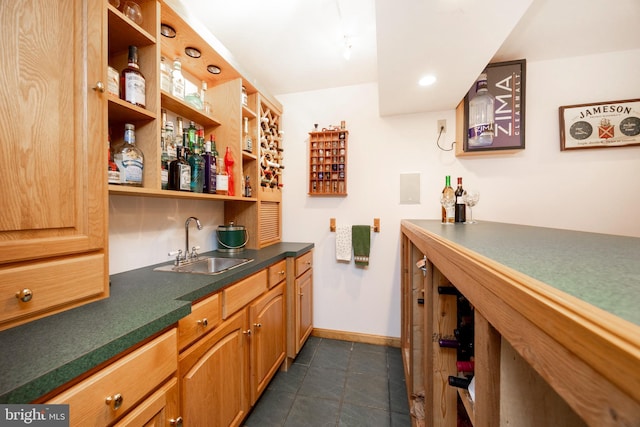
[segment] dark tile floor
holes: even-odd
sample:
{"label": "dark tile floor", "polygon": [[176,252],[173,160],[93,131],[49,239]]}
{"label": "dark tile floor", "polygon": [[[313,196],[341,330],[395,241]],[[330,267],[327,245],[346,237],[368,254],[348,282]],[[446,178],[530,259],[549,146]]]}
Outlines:
{"label": "dark tile floor", "polygon": [[244,427],[273,427],[278,426],[295,427],[333,426],[346,427],[406,427],[411,425],[400,349],[396,348],[313,337],[311,336],[287,372],[278,372],[246,420]]}

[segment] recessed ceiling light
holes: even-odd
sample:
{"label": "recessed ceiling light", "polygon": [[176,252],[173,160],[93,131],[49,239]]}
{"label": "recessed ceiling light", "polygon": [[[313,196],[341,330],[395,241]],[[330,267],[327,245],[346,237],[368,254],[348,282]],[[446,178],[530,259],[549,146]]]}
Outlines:
{"label": "recessed ceiling light", "polygon": [[211,73],[212,74],[219,74],[221,73],[221,69],[217,66],[211,64],[207,66],[207,71]]}
{"label": "recessed ceiling light", "polygon": [[194,47],[186,47],[185,49],[185,53],[189,56],[193,58],[199,58],[201,57],[201,53],[200,50]]}
{"label": "recessed ceiling light", "polygon": [[436,81],[437,80],[435,76],[431,74],[423,76],[419,81],[418,84],[423,87],[433,85]]}
{"label": "recessed ceiling light", "polygon": [[161,26],[161,35],[168,38],[175,38],[176,36],[176,32],[174,28],[169,25],[162,23]]}

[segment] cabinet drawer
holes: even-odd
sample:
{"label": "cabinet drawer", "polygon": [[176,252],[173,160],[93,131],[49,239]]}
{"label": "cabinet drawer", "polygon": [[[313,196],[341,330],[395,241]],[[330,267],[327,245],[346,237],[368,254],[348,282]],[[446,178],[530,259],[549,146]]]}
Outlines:
{"label": "cabinet drawer", "polygon": [[272,265],[268,269],[268,285],[270,289],[282,281],[286,279],[286,259]]}
{"label": "cabinet drawer", "polygon": [[180,350],[190,344],[198,338],[214,328],[221,320],[221,299],[219,294],[215,294],[193,305],[191,314],[179,320],[178,325],[178,346]]}
{"label": "cabinet drawer", "polygon": [[236,311],[242,308],[267,290],[267,270],[265,269],[255,274],[232,285],[223,291],[223,319],[227,318]]}
{"label": "cabinet drawer", "polygon": [[313,251],[310,251],[296,258],[295,263],[295,274],[297,278],[299,276],[309,269],[312,268],[313,255]]}
{"label": "cabinet drawer", "polygon": [[[103,369],[52,399],[47,403],[58,404],[66,403],[70,405],[70,426],[109,425],[134,406],[174,373],[177,369],[177,345],[176,330],[173,329],[124,357],[114,362]],[[117,400],[121,402],[118,408],[114,410],[114,404]],[[122,399],[113,399],[120,395]],[[107,401],[111,397],[111,404]]]}
{"label": "cabinet drawer", "polygon": [[[0,329],[4,329],[10,321],[29,318],[61,306],[87,299],[91,297],[107,296],[105,291],[106,283],[105,261],[103,253],[91,255],[75,256],[50,261],[38,262],[17,266],[0,268]],[[31,291],[31,298],[27,301],[22,301],[15,296],[23,290]]]}

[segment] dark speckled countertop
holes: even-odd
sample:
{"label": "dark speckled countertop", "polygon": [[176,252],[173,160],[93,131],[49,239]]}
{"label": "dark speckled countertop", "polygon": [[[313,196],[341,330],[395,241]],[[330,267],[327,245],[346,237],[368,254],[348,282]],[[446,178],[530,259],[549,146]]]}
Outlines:
{"label": "dark speckled countertop", "polygon": [[0,332],[0,403],[25,403],[30,402],[64,384],[173,324],[191,312],[191,302],[220,290],[224,287],[287,257],[294,257],[309,251],[314,245],[307,243],[279,243],[260,250],[245,250],[239,256],[210,252],[201,255],[234,256],[253,258],[253,262],[214,276],[152,271],[160,264],[112,275],[110,297],[105,299]]}
{"label": "dark speckled countertop", "polygon": [[491,222],[481,222],[471,225],[460,224],[444,225],[438,220],[405,220],[405,221],[521,273],[555,288],[634,324],[640,325],[640,238]]}

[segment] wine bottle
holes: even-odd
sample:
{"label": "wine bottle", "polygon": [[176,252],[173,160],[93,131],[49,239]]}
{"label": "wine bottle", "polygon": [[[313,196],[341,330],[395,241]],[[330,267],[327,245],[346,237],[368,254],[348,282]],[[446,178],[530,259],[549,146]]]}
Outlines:
{"label": "wine bottle", "polygon": [[455,191],[456,200],[455,209],[455,223],[464,223],[466,220],[466,206],[463,199],[464,190],[462,184],[462,178],[458,176],[457,181],[457,187]]}
{"label": "wine bottle", "polygon": [[450,181],[450,177],[448,174],[445,178],[445,186],[442,192],[442,200],[446,199],[454,202],[450,207],[445,208],[445,204],[442,202],[442,223],[454,223],[455,220],[455,192],[451,186]]}
{"label": "wine bottle", "polygon": [[128,61],[128,65],[121,71],[121,81],[120,85],[121,91],[121,99],[140,107],[145,108],[146,101],[145,96],[146,91],[145,84],[145,78],[139,69],[138,60],[138,52],[136,46],[129,46]]}
{"label": "wine bottle", "polygon": [[453,376],[449,376],[448,379],[448,384],[453,387],[465,389],[468,389],[471,382],[471,378]]}
{"label": "wine bottle", "polygon": [[457,371],[460,372],[473,373],[474,371],[475,366],[474,365],[474,361],[457,361],[456,364]]}
{"label": "wine bottle", "polygon": [[438,289],[438,294],[443,295],[460,295],[460,293],[455,286],[438,286],[437,291]]}

